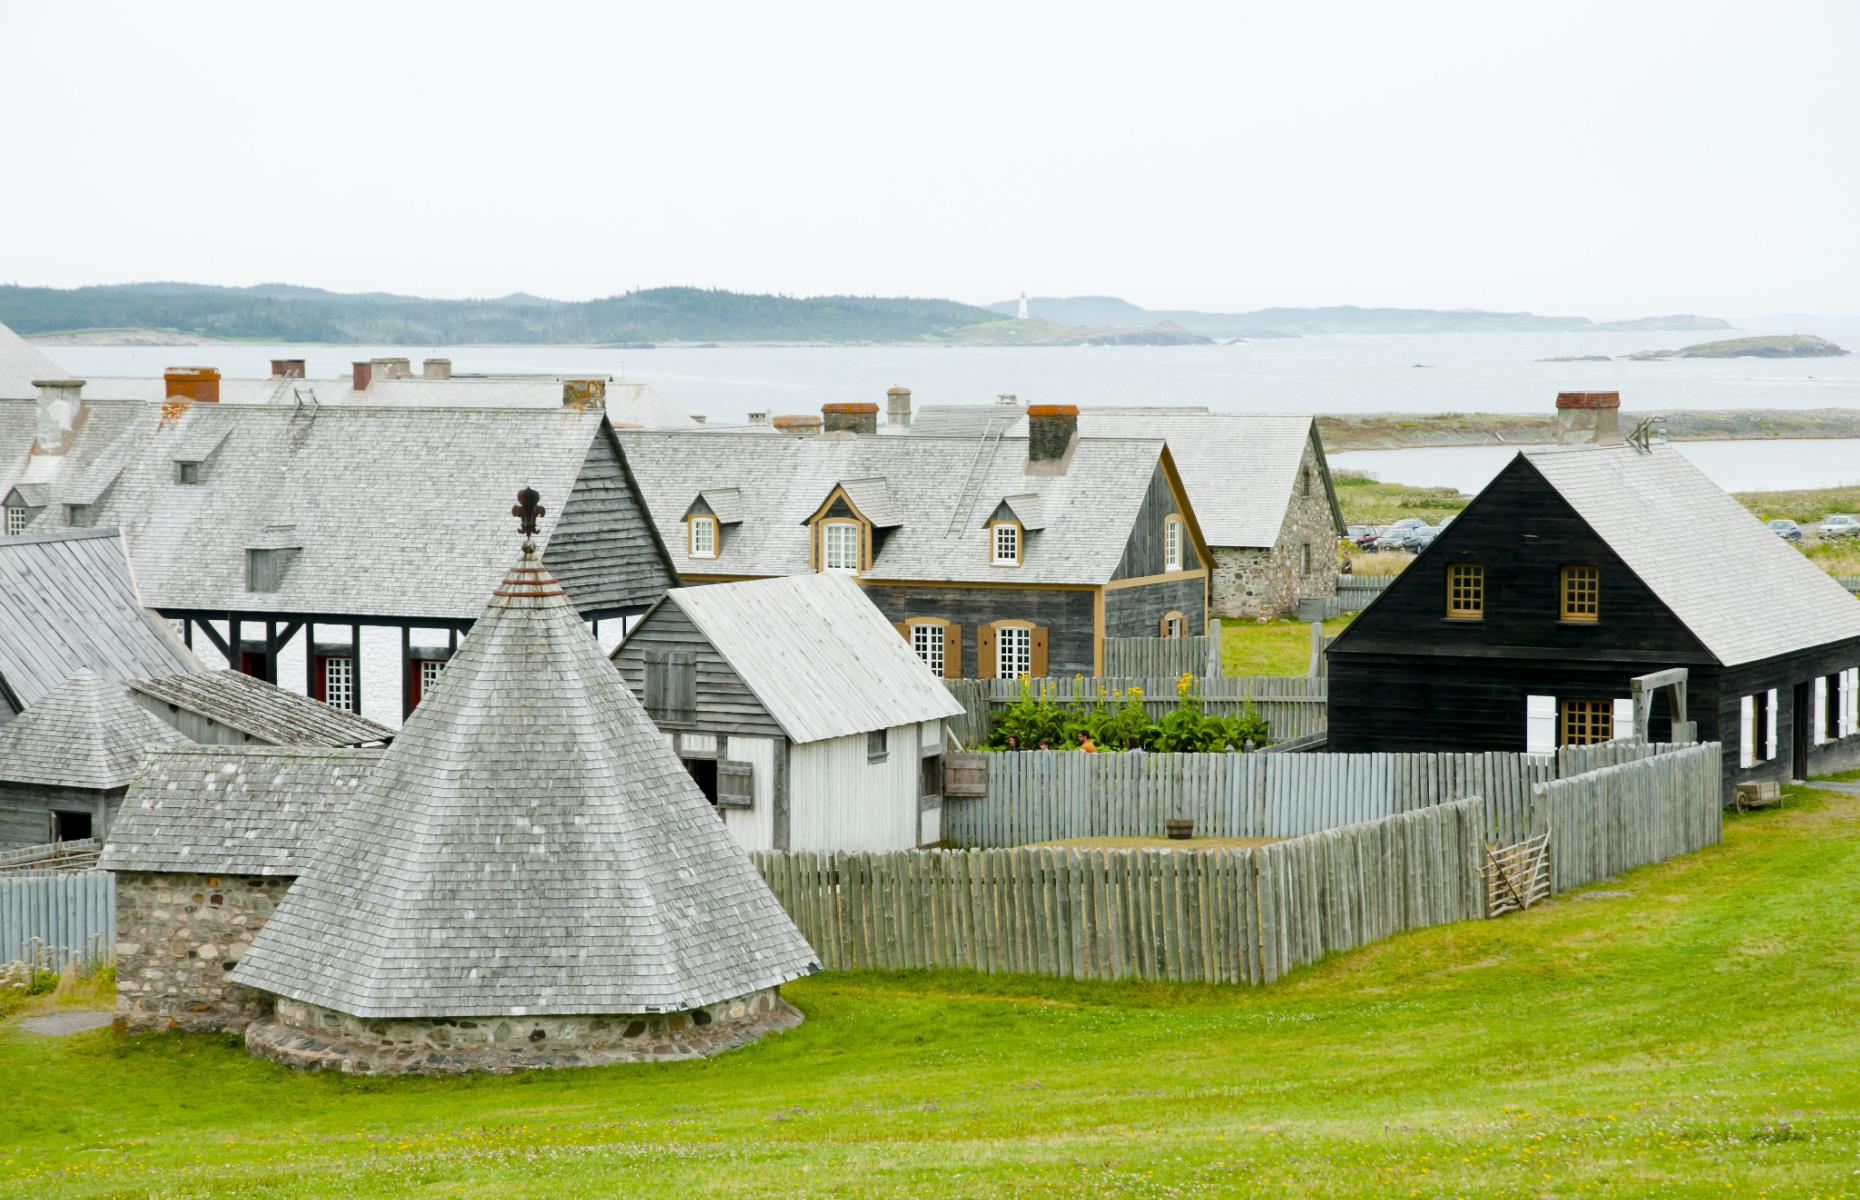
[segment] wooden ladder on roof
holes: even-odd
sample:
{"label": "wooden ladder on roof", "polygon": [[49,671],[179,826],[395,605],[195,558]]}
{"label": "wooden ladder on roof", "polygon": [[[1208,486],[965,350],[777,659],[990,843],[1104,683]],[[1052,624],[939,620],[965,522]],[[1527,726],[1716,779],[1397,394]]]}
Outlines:
{"label": "wooden ladder on roof", "polygon": [[992,455],[1010,423],[1003,420],[997,426],[997,419],[991,417],[985,425],[957,498],[945,536],[953,536],[963,525],[972,523],[972,514],[977,495],[975,490],[984,453]]}

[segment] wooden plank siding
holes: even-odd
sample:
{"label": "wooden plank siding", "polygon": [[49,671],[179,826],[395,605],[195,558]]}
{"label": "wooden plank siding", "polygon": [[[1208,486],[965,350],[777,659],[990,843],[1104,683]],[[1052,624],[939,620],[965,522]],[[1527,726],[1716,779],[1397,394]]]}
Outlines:
{"label": "wooden plank siding", "polygon": [[670,559],[632,481],[612,429],[604,422],[588,447],[582,466],[545,548],[543,562],[562,585],[578,611],[585,614],[639,607],[639,598],[676,582]]}
{"label": "wooden plank siding", "polygon": [[1112,575],[1113,581],[1162,575],[1166,570],[1165,521],[1172,514],[1184,517],[1182,570],[1195,571],[1208,565],[1196,545],[1190,522],[1192,510],[1185,498],[1179,495],[1159,462],[1151,478],[1116,571]]}
{"label": "wooden plank siding", "polygon": [[979,674],[984,640],[976,635],[977,626],[998,621],[1028,621],[1047,631],[1047,671],[1053,674],[1094,673],[1096,648],[1095,588],[1027,587],[997,586],[984,588],[959,584],[908,584],[866,583],[864,591],[888,621],[896,625],[915,617],[936,617],[962,627],[963,677],[974,678]]}
{"label": "wooden plank siding", "polygon": [[719,733],[785,738],[785,732],[743,680],[675,603],[660,603],[647,615],[613,658],[634,698],[645,702],[646,655],[651,652],[692,654],[695,665],[695,708],[689,722],[658,722],[665,728],[677,727]]}
{"label": "wooden plank siding", "polygon": [[1204,576],[1199,574],[1172,578],[1131,586],[1107,589],[1104,594],[1105,636],[1119,638],[1154,637],[1159,636],[1162,618],[1171,611],[1184,613],[1190,633],[1199,633],[1207,629],[1206,580]]}

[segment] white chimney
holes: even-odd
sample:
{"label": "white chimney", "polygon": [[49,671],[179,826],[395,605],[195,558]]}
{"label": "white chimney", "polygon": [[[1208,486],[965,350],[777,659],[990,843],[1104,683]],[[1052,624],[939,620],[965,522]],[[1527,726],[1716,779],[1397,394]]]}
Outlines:
{"label": "white chimney", "polygon": [[63,454],[67,449],[83,408],[81,389],[86,385],[83,379],[33,380],[38,390],[36,416],[34,454]]}

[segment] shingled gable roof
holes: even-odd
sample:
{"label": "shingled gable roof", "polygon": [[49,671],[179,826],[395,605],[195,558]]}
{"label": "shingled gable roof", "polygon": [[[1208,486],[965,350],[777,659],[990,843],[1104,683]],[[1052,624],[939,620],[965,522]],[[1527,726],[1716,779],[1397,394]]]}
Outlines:
{"label": "shingled gable roof", "polygon": [[180,673],[152,679],[128,680],[128,688],[154,701],[205,716],[222,725],[274,745],[309,747],[351,747],[392,741],[395,731],[359,715],[231,669]]}
{"label": "shingled gable roof", "polygon": [[100,790],[109,790],[127,785],[146,751],[153,747],[189,744],[184,736],[129,701],[120,684],[103,680],[93,672],[81,670],[0,730],[0,780],[15,783]]}
{"label": "shingled gable roof", "polygon": [[1519,458],[1545,480],[1724,666],[1735,666],[1860,636],[1860,603],[1837,582],[1786,543],[1676,451],[1656,445],[1645,451],[1626,445],[1529,448]]}
{"label": "shingled gable roof", "polygon": [[[861,574],[868,580],[1100,584],[1113,580],[1154,472],[1168,457],[1162,442],[1154,439],[1081,439],[1062,473],[1028,473],[1026,440],[915,436],[800,437],[701,431],[685,433],[622,430],[619,435],[652,515],[681,575],[774,576],[805,574],[813,569],[804,524],[846,481],[884,481],[885,519],[900,523],[881,532],[872,567]],[[1026,539],[1022,565],[1010,574],[989,564],[983,523],[1006,497],[1040,496],[1046,526]],[[682,523],[695,494],[717,487],[738,488],[743,521],[726,530],[716,559],[690,559]]]}
{"label": "shingled gable roof", "polygon": [[134,776],[107,839],[99,865],[108,870],[295,877],[303,871],[330,825],[346,808],[383,752],[378,749],[213,746],[151,750]]}
{"label": "shingled gable roof", "polygon": [[[675,582],[666,553],[632,493],[612,430],[599,411],[397,407],[192,404],[113,405],[92,405],[78,441],[97,469],[121,467],[86,519],[92,526],[119,525],[126,536],[146,604],[166,610],[261,611],[336,617],[471,618],[503,572],[503,547],[485,532],[519,487],[532,482],[553,498],[537,540],[582,613],[642,609]],[[247,550],[283,545],[300,546],[275,593],[247,592]],[[67,521],[58,488],[82,488],[88,473],[65,470],[54,484],[54,503],[33,522],[33,532],[56,529]],[[198,485],[178,482],[175,460],[212,450]],[[97,449],[91,424],[99,413],[119,414],[130,409],[105,448]],[[0,434],[17,424],[30,445],[30,422],[0,415]],[[30,417],[30,402],[1,404]]]}
{"label": "shingled gable roof", "polygon": [[817,969],[815,956],[576,615],[552,577],[527,556],[508,573],[438,685],[428,694],[232,975],[233,981],[363,1018],[622,1013],[684,1010],[772,987]]}
{"label": "shingled gable roof", "polygon": [[804,743],[962,715],[963,709],[854,582],[845,576],[816,574],[671,590],[663,601],[683,611],[795,743]]}
{"label": "shingled gable roof", "polygon": [[82,668],[108,681],[201,669],[201,665],[162,621],[144,610],[119,533],[112,529],[94,529],[0,540],[0,714],[8,707],[30,707]]}
{"label": "shingled gable roof", "polygon": [[42,379],[66,379],[70,376],[34,347],[4,325],[0,325],[0,398],[34,397],[37,392],[33,382]]}

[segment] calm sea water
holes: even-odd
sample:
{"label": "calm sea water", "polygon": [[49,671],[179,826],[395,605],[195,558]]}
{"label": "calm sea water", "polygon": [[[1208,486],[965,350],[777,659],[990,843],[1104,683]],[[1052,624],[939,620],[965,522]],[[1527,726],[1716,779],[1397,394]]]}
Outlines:
{"label": "calm sea water", "polygon": [[[1222,346],[1065,348],[849,347],[753,347],[611,350],[580,346],[426,347],[212,345],[195,347],[43,347],[48,355],[75,375],[154,375],[170,364],[214,365],[230,376],[264,375],[272,357],[304,357],[311,378],[345,377],[353,361],[382,355],[450,357],[455,372],[590,372],[648,383],[688,411],[718,421],[740,421],[748,411],[808,412],[829,401],[882,401],[889,385],[909,386],[917,404],[985,402],[1004,392],[1028,402],[1137,405],[1196,404],[1222,411],[1328,412],[1547,412],[1558,390],[1619,390],[1628,409],[1860,407],[1860,354],[1828,359],[1546,363],[1543,358],[1676,347],[1735,333],[1549,333],[1390,336],[1331,335]],[[1683,449],[1722,485],[1749,490],[1852,482],[1860,477],[1860,446],[1852,441],[1688,444]],[[1448,484],[1473,492],[1510,456],[1503,448],[1409,450],[1339,455],[1334,460],[1398,482]],[[1860,323],[1821,321],[1777,329],[1817,333],[1860,350]]]}

